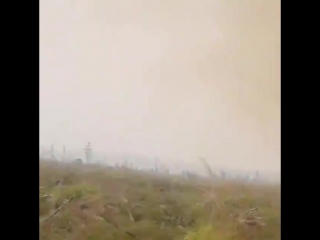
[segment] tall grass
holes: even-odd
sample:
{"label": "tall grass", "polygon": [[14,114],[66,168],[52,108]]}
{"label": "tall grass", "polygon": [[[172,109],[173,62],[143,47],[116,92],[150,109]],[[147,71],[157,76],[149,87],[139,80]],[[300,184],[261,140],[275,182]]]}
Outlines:
{"label": "tall grass", "polygon": [[175,176],[163,176],[131,170],[126,168],[112,169],[95,166],[45,162],[40,162],[39,215],[40,239],[53,240],[65,239],[84,240],[105,240],[150,239],[155,240],[159,239],[218,240],[236,239],[241,240],[276,240],[280,239],[280,187],[268,185],[250,185],[224,181],[198,180],[191,181]]}

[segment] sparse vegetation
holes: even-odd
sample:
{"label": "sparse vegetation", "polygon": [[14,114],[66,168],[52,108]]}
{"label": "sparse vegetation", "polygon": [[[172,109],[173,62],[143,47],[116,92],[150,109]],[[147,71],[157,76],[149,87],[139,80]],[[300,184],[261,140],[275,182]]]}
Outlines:
{"label": "sparse vegetation", "polygon": [[280,240],[280,187],[268,185],[248,185],[223,181],[214,183],[207,181],[195,180],[191,182],[183,178],[165,175],[165,176],[135,171],[125,168],[112,169],[92,165],[70,164],[54,162],[40,162],[39,214],[40,240],[125,240],[129,239],[150,240],[180,240],[227,240],[231,239],[244,240]]}

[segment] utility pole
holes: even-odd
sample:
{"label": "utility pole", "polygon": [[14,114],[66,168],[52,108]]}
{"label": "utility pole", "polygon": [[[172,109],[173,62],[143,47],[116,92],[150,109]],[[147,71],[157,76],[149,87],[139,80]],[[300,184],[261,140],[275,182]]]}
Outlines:
{"label": "utility pole", "polygon": [[55,159],[54,152],[54,145],[51,145],[51,158],[54,159]]}
{"label": "utility pole", "polygon": [[66,155],[66,147],[67,146],[63,145],[63,155],[62,160],[65,161]]}
{"label": "utility pole", "polygon": [[91,162],[91,156],[92,150],[90,144],[90,143],[89,141],[85,149],[86,162],[89,163]]}

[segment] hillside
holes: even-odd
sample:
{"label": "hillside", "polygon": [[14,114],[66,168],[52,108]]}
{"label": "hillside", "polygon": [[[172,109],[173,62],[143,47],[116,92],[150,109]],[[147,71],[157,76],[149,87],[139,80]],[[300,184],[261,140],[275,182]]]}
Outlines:
{"label": "hillside", "polygon": [[196,180],[190,181],[179,177],[146,172],[139,172],[124,168],[113,169],[94,165],[80,165],[40,161],[40,183],[39,208],[40,240],[90,240],[118,240],[136,239],[143,240],[171,239],[204,240],[210,239],[225,240],[229,239],[246,240],[280,240],[280,187],[268,185],[258,186],[220,181],[213,184],[210,180]]}

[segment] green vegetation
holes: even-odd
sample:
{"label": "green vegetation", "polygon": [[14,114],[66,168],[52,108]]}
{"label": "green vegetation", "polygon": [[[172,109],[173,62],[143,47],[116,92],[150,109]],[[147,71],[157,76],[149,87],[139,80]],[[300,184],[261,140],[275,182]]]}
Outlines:
{"label": "green vegetation", "polygon": [[103,168],[98,166],[76,165],[70,165],[59,163],[40,162],[39,220],[41,240],[130,240],[134,239],[145,240],[177,240],[181,239],[192,240],[276,240],[280,239],[280,186],[253,186],[227,182],[222,182],[213,184],[209,181],[190,181],[176,176],[157,176],[124,168],[114,169]]}

